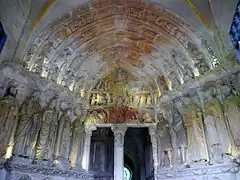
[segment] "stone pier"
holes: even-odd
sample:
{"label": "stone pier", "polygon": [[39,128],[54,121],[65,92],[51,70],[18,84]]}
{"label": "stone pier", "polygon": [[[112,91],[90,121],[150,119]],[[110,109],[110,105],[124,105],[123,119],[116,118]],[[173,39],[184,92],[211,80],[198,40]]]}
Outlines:
{"label": "stone pier", "polygon": [[127,127],[123,125],[119,126],[115,125],[117,126],[113,126],[112,129],[114,133],[114,180],[123,180],[124,178],[124,136],[127,129]]}
{"label": "stone pier", "polygon": [[89,165],[90,153],[91,141],[92,131],[96,130],[96,126],[86,126],[85,131],[84,147],[82,161],[82,168],[86,170],[88,173]]}

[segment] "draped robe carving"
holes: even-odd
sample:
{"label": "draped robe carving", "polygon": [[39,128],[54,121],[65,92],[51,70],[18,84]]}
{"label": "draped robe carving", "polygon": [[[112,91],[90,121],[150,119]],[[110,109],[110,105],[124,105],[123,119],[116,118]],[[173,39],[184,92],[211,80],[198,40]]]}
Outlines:
{"label": "draped robe carving", "polygon": [[171,154],[172,147],[171,138],[169,130],[169,125],[167,121],[163,118],[162,114],[158,114],[158,118],[159,122],[158,122],[156,131],[157,135],[158,147],[158,156],[160,157],[159,159],[159,163],[158,163],[160,167],[165,167],[170,165],[171,158],[170,160],[169,155],[170,152]]}
{"label": "draped robe carving", "polygon": [[206,145],[204,132],[201,115],[197,114],[197,108],[194,106],[192,106],[192,107],[186,110],[185,111],[185,115],[184,119],[186,128],[187,130],[188,146],[187,150],[188,152],[187,156],[188,160],[189,163],[198,161],[203,160],[208,160],[208,156],[207,149]]}
{"label": "draped robe carving", "polygon": [[224,109],[226,118],[229,124],[230,132],[233,138],[233,146],[234,146],[238,149],[233,149],[233,155],[237,155],[236,154],[240,155],[240,133],[239,129],[240,125],[240,97],[234,96],[230,98],[229,98],[224,101]]}
{"label": "draped robe carving", "polygon": [[81,123],[84,122],[86,120],[87,116],[87,111],[83,111],[81,118],[75,120],[73,123],[72,128],[73,126],[72,131],[73,131],[71,139],[71,148],[70,157],[71,167],[77,169],[82,169],[82,157],[84,142],[84,131],[85,129],[83,124]]}
{"label": "draped robe carving", "polygon": [[222,154],[226,153],[230,153],[231,142],[229,140],[229,134],[223,114],[220,102],[216,99],[215,101],[208,104],[206,110],[204,120],[204,124],[205,126],[207,139],[208,147],[210,154],[211,161],[217,162],[217,163],[221,162],[221,158]]}
{"label": "draped robe carving", "polygon": [[173,145],[175,149],[174,150],[174,162],[175,166],[177,163],[178,165],[184,163],[185,163],[186,159],[185,158],[185,149],[187,146],[187,141],[186,130],[183,123],[183,119],[181,115],[176,110],[173,114],[173,121],[171,125],[176,138],[175,143],[177,144]]}
{"label": "draped robe carving", "polygon": [[39,162],[41,162],[41,160],[53,160],[53,156],[54,150],[55,141],[56,137],[58,120],[57,118],[57,114],[55,110],[56,109],[50,108],[46,110],[45,110],[43,115],[43,119],[42,119],[40,131],[38,137],[36,148],[36,160]]}
{"label": "draped robe carving", "polygon": [[10,152],[7,153],[10,153],[6,156],[11,156],[11,151],[13,147],[14,141],[14,136],[18,119],[18,107],[16,103],[15,105],[15,100],[13,97],[9,96],[4,96],[0,101],[0,156],[2,157],[7,154],[5,153],[9,150],[7,149],[10,148]]}
{"label": "draped robe carving", "polygon": [[61,156],[66,158],[67,160],[69,157],[70,146],[71,140],[71,136],[72,132],[71,121],[68,119],[66,119],[64,123],[64,126],[62,136],[62,141],[60,150],[60,154]]}
{"label": "draped robe carving", "polygon": [[40,127],[41,115],[39,111],[40,110],[40,106],[37,97],[38,99],[38,93],[34,92],[30,99],[26,100],[20,108],[19,114],[19,121],[17,129],[15,136],[15,141],[16,141],[13,152],[15,155],[19,155],[25,157],[33,158],[34,154],[34,150],[37,138],[37,135],[39,131]]}
{"label": "draped robe carving", "polygon": [[59,121],[57,130],[57,134],[55,146],[55,150],[54,165],[59,168],[68,168],[70,167],[69,158],[70,147],[71,139],[72,132],[71,123],[70,119],[67,117],[66,113],[61,112],[61,115]]}

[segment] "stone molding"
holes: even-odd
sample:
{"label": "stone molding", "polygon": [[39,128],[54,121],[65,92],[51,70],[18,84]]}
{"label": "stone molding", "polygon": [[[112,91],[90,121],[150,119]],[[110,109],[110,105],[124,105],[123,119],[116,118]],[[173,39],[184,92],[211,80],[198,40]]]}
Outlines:
{"label": "stone molding", "polygon": [[85,172],[87,171],[81,170],[76,171],[70,170],[61,170],[53,167],[45,166],[46,167],[32,164],[34,165],[29,165],[15,164],[7,163],[6,165],[6,169],[9,171],[17,171],[23,173],[30,173],[43,174],[49,176],[55,176],[68,177],[79,178],[83,180],[89,178],[89,175]]}
{"label": "stone molding", "polygon": [[91,136],[92,135],[92,131],[96,130],[97,128],[97,127],[92,125],[90,126],[85,126],[85,131],[86,135],[90,135]]}
{"label": "stone molding", "polygon": [[232,180],[232,175],[233,177],[235,173],[237,178],[237,173],[238,173],[240,169],[238,165],[234,163],[229,163],[231,164],[223,164],[211,166],[206,166],[193,168],[181,169],[180,169],[158,170],[156,174],[158,180],[159,179],[175,179],[179,180],[183,178],[183,179],[188,180],[197,179],[195,180],[202,179],[204,177],[207,179],[225,179]]}

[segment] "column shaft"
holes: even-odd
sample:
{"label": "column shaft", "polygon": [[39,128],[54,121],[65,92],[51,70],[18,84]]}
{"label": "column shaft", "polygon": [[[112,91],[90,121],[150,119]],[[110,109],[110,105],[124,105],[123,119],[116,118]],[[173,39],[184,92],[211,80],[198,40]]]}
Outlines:
{"label": "column shaft", "polygon": [[128,127],[122,126],[116,126],[112,128],[112,129],[114,133],[114,180],[123,180],[124,178],[124,146],[123,148],[124,142],[124,138],[125,132],[127,128]]}
{"label": "column shaft", "polygon": [[60,147],[62,136],[63,127],[65,119],[62,117],[61,117],[59,121],[60,121],[58,126],[57,137],[55,148],[55,158],[59,156],[60,154]]}
{"label": "column shaft", "polygon": [[152,147],[153,158],[154,168],[154,174],[156,180],[156,175],[158,167],[158,152],[157,154],[158,150],[157,144],[156,133],[156,125],[152,125],[154,126],[149,127],[149,134],[151,139]]}
{"label": "column shaft", "polygon": [[82,168],[86,170],[87,172],[89,168],[90,153],[91,141],[92,131],[97,129],[96,128],[95,126],[93,127],[87,127],[85,130],[84,148],[83,152],[82,163]]}

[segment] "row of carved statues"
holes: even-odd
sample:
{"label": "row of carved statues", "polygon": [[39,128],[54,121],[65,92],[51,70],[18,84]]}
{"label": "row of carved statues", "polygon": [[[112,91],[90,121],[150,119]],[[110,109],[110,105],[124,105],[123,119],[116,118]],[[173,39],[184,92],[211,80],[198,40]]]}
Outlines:
{"label": "row of carved statues", "polygon": [[165,167],[168,168],[174,166],[185,165],[187,164],[191,166],[204,164],[208,163],[213,164],[232,162],[232,159],[239,158],[240,154],[240,98],[236,96],[235,96],[226,99],[222,105],[219,100],[212,101],[207,105],[205,110],[201,111],[194,105],[184,111],[184,115],[183,116],[177,111],[161,113],[157,114],[158,122],[155,128],[156,140],[155,144],[157,151],[157,164],[160,169]]}
{"label": "row of carved statues", "polygon": [[7,159],[11,157],[13,162],[17,162],[31,164],[31,163],[47,165],[54,165],[66,168],[78,166],[81,167],[81,147],[83,146],[84,128],[80,119],[76,119],[73,123],[70,119],[70,110],[68,109],[56,111],[56,99],[52,99],[46,108],[42,108],[39,103],[39,91],[34,91],[32,95],[20,105],[17,102],[13,94],[9,94],[3,97],[0,101],[0,152],[2,164]]}
{"label": "row of carved statues", "polygon": [[112,93],[108,93],[104,92],[105,93],[98,92],[100,93],[91,93],[89,99],[89,103],[93,106],[124,106],[122,105],[128,106],[126,105],[131,106],[138,107],[149,106],[153,105],[154,101],[153,100],[152,95],[148,94],[134,95],[127,97],[122,96],[118,96]]}
{"label": "row of carved statues", "polygon": [[[87,115],[76,119],[73,123],[70,119],[70,114],[69,109],[61,110],[56,110],[56,99],[52,99],[46,108],[42,108],[39,103],[39,92],[34,91],[33,94],[20,105],[19,105],[14,96],[14,93],[10,91],[10,93],[4,96],[0,101],[0,148],[1,162],[6,159],[12,157],[13,161],[32,163],[47,165],[55,165],[61,167],[81,167],[81,163],[84,133],[84,127],[83,123]],[[157,113],[156,126],[152,135],[156,140],[151,142],[157,151],[155,154],[158,166],[162,168],[166,167],[170,167],[178,165],[191,164],[191,165],[208,162],[213,163],[223,163],[232,160],[240,155],[240,98],[236,96],[228,98],[222,103],[217,99],[207,104],[205,110],[200,110],[194,105],[184,110],[184,116],[175,110],[168,109],[161,113]]]}

